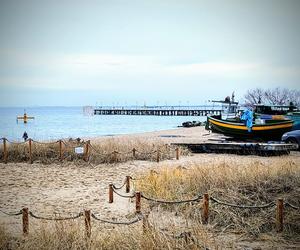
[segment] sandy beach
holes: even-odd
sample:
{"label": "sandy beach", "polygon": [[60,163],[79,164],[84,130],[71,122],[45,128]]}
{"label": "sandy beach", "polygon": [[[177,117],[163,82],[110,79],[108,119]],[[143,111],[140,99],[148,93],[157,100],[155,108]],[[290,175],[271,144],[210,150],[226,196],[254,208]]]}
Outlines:
{"label": "sandy beach", "polygon": [[[124,219],[126,215],[134,213],[134,202],[130,199],[124,199],[116,196],[113,204],[108,203],[108,184],[113,183],[118,186],[122,184],[127,175],[138,177],[151,170],[158,170],[163,167],[174,168],[180,167],[188,169],[196,165],[203,165],[212,166],[222,163],[230,165],[246,165],[250,162],[266,165],[277,161],[296,164],[300,167],[300,152],[293,151],[290,155],[278,157],[243,156],[239,155],[223,154],[194,154],[187,156],[183,156],[178,160],[166,160],[158,163],[147,161],[130,161],[122,163],[110,164],[91,165],[87,163],[79,164],[68,162],[64,162],[60,164],[50,164],[46,165],[35,163],[31,164],[25,163],[0,163],[0,209],[7,212],[14,212],[18,211],[24,207],[28,207],[33,213],[42,216],[51,216],[54,214],[63,216],[75,214],[85,209],[89,209],[105,218],[112,219]],[[165,143],[188,142],[198,142],[221,137],[220,135],[210,134],[202,127],[196,127],[194,128],[181,128],[164,131],[159,131],[148,133],[109,137],[90,138],[92,144],[100,143],[106,140],[114,139],[123,141],[140,140],[162,141]],[[21,233],[21,219],[13,217],[0,213],[0,220],[12,230]]]}
{"label": "sandy beach", "polygon": [[84,138],[86,139],[90,139],[92,144],[93,142],[98,143],[104,140],[110,139],[112,138],[122,140],[133,140],[137,139],[139,140],[156,141],[160,141],[166,143],[184,143],[203,142],[208,141],[212,139],[218,139],[226,137],[222,134],[212,133],[207,130],[205,130],[204,126],[198,126],[200,127],[182,128],[183,127],[166,130],[157,131],[141,133],[126,135],[104,136],[93,138]]}

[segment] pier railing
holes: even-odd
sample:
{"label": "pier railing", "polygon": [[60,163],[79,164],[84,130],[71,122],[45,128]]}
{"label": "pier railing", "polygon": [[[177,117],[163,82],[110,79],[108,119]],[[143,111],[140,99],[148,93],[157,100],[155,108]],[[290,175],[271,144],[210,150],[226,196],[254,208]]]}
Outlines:
{"label": "pier railing", "polygon": [[93,109],[133,109],[137,110],[142,109],[155,109],[162,110],[160,109],[167,110],[173,109],[192,110],[217,110],[221,109],[221,106],[211,105],[162,105],[142,106],[135,105],[127,106],[123,106],[117,105],[115,106],[97,106]]}
{"label": "pier railing", "polygon": [[190,106],[186,106],[181,106],[102,106],[94,108],[94,114],[97,115],[143,115],[166,116],[198,116],[217,115],[222,112],[222,108],[219,106],[208,105]]}

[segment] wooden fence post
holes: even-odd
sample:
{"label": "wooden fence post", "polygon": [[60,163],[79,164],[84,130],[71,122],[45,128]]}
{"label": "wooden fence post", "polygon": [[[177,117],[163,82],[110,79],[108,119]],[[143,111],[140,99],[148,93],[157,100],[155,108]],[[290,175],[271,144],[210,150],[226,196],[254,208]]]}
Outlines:
{"label": "wooden fence post", "polygon": [[179,160],[179,148],[176,148],[176,160]]}
{"label": "wooden fence post", "polygon": [[86,210],[84,211],[85,219],[85,224],[86,234],[87,238],[90,238],[91,236],[91,212],[90,210]]}
{"label": "wooden fence post", "polygon": [[137,157],[136,156],[136,149],[134,147],[132,151],[133,155],[133,158]]}
{"label": "wooden fence post", "polygon": [[209,211],[209,196],[206,192],[203,197],[203,206],[202,221],[203,224],[207,224],[208,223]]}
{"label": "wooden fence post", "polygon": [[130,191],[130,176],[126,176],[126,193],[129,193]]}
{"label": "wooden fence post", "polygon": [[3,138],[3,146],[4,154],[3,152],[4,156],[3,154],[4,160],[5,165],[7,162],[7,157],[8,159],[7,155],[8,157],[7,150],[6,138]]}
{"label": "wooden fence post", "polygon": [[140,213],[141,211],[141,193],[140,192],[136,192],[135,194],[136,202],[136,213]]}
{"label": "wooden fence post", "polygon": [[33,163],[32,156],[32,139],[27,140],[29,141],[29,161],[31,165]]}
{"label": "wooden fence post", "polygon": [[89,148],[90,140],[88,140],[85,145],[85,155],[84,160],[87,162],[89,158]]}
{"label": "wooden fence post", "polygon": [[62,140],[59,140],[59,156],[61,162],[63,160],[62,153]]}
{"label": "wooden fence post", "polygon": [[109,184],[109,203],[113,203],[113,184]]}
{"label": "wooden fence post", "polygon": [[283,230],[283,211],[284,205],[282,197],[281,199],[280,197],[277,201],[276,218],[276,219],[277,232],[282,232]]}
{"label": "wooden fence post", "polygon": [[29,231],[29,209],[27,208],[23,208],[22,211],[22,216],[23,234],[24,236],[28,235]]}
{"label": "wooden fence post", "polygon": [[160,152],[161,151],[157,150],[157,159],[156,160],[158,164],[160,160]]}

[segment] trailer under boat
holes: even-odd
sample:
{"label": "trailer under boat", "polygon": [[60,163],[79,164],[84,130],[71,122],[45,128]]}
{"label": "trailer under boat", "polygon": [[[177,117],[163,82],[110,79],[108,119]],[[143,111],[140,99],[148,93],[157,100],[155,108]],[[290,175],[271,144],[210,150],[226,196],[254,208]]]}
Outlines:
{"label": "trailer under boat", "polygon": [[225,120],[221,119],[221,116],[207,116],[207,124],[206,129],[210,129],[214,132],[219,133],[237,138],[244,139],[253,138],[257,138],[260,140],[280,140],[282,135],[286,132],[291,130],[293,126],[293,120],[261,120],[258,122],[253,124],[251,131],[248,131],[247,126],[243,123],[233,119],[231,120]]}
{"label": "trailer under boat", "polygon": [[294,144],[279,142],[270,142],[266,143],[256,142],[243,142],[221,141],[216,141],[214,142],[192,143],[175,143],[171,145],[173,145],[182,147],[187,148],[194,153],[226,153],[242,155],[256,155],[267,156],[282,155],[286,155],[290,153],[290,151],[297,150],[299,145]]}

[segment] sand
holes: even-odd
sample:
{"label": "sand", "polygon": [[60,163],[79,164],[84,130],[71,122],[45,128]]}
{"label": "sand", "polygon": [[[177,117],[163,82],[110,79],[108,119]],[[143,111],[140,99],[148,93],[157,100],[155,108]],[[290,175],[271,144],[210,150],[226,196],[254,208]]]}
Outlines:
{"label": "sand", "polygon": [[143,140],[162,141],[166,143],[192,143],[203,142],[218,139],[224,138],[226,137],[220,134],[212,133],[201,126],[202,127],[182,128],[178,128],[174,129],[157,131],[141,133],[126,135],[104,136],[99,137],[95,138],[84,138],[86,139],[90,139],[92,143],[97,143],[109,139],[113,138],[121,140],[126,140],[130,139],[134,140],[136,139]]}
{"label": "sand", "polygon": [[[251,161],[261,162],[265,164],[278,161],[291,161],[300,166],[300,152],[291,152],[290,155],[278,157],[243,156],[224,154],[196,154],[189,156],[181,157],[180,160],[167,160],[159,163],[146,161],[131,161],[123,163],[113,164],[102,164],[95,166],[85,163],[78,165],[74,163],[68,163],[44,165],[40,164],[16,163],[0,164],[0,209],[9,212],[14,212],[18,211],[24,207],[27,207],[35,214],[43,216],[53,216],[53,214],[64,216],[77,213],[85,209],[89,209],[93,212],[104,218],[111,219],[115,218],[120,219],[126,219],[126,215],[134,213],[135,205],[133,200],[116,197],[113,204],[108,203],[108,184],[113,183],[118,186],[122,184],[126,175],[139,176],[152,169],[157,170],[163,166],[172,167],[176,167],[181,166],[187,169],[196,164],[217,164],[224,161],[228,164],[247,164]],[[194,128],[182,128],[170,130],[139,134],[114,136],[116,138],[123,140],[139,139],[154,140],[161,140],[167,143],[186,142],[197,142],[215,138],[220,138],[220,135],[210,134],[201,127]],[[0,221],[16,232],[21,232],[21,217],[10,217],[0,212]],[[97,138],[91,138],[93,143],[98,143],[108,138],[106,137],[101,137]]]}

